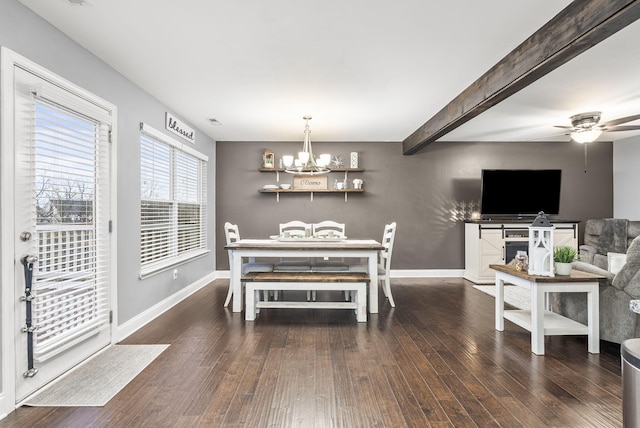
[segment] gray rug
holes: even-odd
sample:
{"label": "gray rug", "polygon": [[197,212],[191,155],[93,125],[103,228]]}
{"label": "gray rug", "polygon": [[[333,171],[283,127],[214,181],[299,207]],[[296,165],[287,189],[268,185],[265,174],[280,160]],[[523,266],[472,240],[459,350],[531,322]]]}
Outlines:
{"label": "gray rug", "polygon": [[27,399],[22,405],[37,406],[70,407],[97,406],[103,406],[143,370],[148,365],[170,345],[114,345],[74,369],[35,395]]}
{"label": "gray rug", "polygon": [[[504,286],[504,298],[505,302],[517,308],[525,310],[530,310],[531,307],[530,302],[530,291],[521,287],[510,285]],[[495,286],[481,286],[475,285],[474,287],[480,291],[495,297]]]}

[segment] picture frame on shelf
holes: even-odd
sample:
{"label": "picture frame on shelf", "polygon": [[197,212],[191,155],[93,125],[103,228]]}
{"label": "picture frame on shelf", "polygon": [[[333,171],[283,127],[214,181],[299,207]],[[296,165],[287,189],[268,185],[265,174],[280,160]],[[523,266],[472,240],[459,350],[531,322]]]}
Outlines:
{"label": "picture frame on shelf", "polygon": [[265,150],[263,154],[263,159],[262,164],[263,168],[268,168],[272,169],[275,168],[275,155],[273,151],[269,150]]}

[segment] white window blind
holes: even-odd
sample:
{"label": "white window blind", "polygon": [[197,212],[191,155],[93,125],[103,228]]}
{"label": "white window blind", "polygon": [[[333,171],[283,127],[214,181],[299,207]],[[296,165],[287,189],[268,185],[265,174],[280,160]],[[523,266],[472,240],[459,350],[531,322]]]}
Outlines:
{"label": "white window blind", "polygon": [[33,302],[34,323],[39,327],[35,330],[34,355],[38,361],[44,361],[85,338],[109,326],[109,263],[108,208],[99,202],[109,199],[109,134],[112,121],[108,113],[78,97],[54,87],[45,92],[42,87],[32,88],[34,105],[32,113],[33,161],[34,216],[38,238],[35,242],[38,258],[34,289],[36,297]]}
{"label": "white window blind", "polygon": [[161,133],[143,123],[141,129],[141,278],[166,269],[207,252],[206,213],[206,169],[208,158],[204,155]]}

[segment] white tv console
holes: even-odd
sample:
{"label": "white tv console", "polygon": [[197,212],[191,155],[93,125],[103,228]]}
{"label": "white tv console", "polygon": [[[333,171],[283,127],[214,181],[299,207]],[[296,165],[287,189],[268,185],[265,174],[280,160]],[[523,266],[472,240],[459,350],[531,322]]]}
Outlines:
{"label": "white tv console", "polygon": [[[489,268],[489,264],[505,264],[512,260],[518,250],[528,250],[528,233],[532,220],[521,221],[515,220],[503,222],[487,220],[465,221],[465,265],[464,278],[478,284],[495,284],[495,271]],[[554,246],[571,246],[578,250],[578,221],[564,221],[550,220],[555,227],[554,236]]]}

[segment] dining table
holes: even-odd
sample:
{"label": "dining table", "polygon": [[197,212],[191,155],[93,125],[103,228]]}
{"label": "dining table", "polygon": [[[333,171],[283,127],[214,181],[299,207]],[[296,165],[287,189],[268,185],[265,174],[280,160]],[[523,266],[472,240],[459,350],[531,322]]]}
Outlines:
{"label": "dining table", "polygon": [[378,241],[369,239],[360,240],[354,239],[327,239],[319,238],[281,239],[274,238],[270,239],[242,239],[226,245],[225,249],[231,253],[230,280],[233,291],[233,299],[232,312],[243,312],[243,298],[241,277],[243,260],[256,258],[323,258],[327,257],[334,258],[358,258],[367,260],[367,269],[369,276],[369,313],[378,313],[378,252],[384,247]]}

